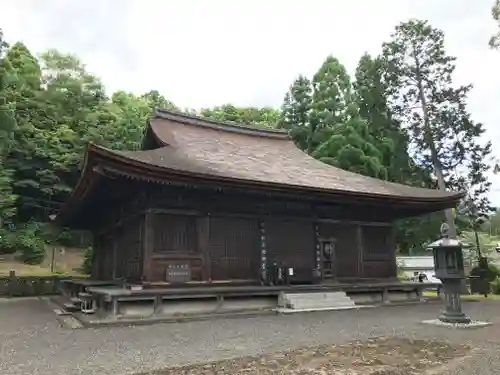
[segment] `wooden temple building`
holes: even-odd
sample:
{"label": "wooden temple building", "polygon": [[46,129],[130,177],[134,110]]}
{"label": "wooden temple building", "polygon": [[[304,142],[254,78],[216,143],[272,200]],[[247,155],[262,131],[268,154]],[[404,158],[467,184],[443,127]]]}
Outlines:
{"label": "wooden temple building", "polygon": [[[241,298],[262,298],[251,303],[257,309],[279,305],[327,306],[353,303],[346,296],[349,291],[360,286],[385,298],[389,290],[419,298],[421,289],[397,282],[396,249],[393,224],[395,220],[429,213],[455,206],[463,194],[411,187],[384,181],[341,170],[316,160],[297,148],[286,131],[263,129],[219,122],[159,109],[149,121],[140,151],[126,152],[113,151],[90,144],[87,149],[81,179],[55,219],[58,225],[93,232],[93,250],[91,279],[71,283],[85,286],[70,295],[93,300],[106,316],[130,315],[137,301],[151,303],[141,316],[177,316],[192,308],[177,308],[170,302],[196,292],[196,298],[215,298],[212,305],[201,308],[205,312],[219,311],[224,298],[226,309],[242,309]],[[307,289],[312,293],[315,288],[342,291],[343,295],[319,293],[325,299],[318,302],[302,293]],[[285,290],[300,290],[293,303],[283,303]],[[104,284],[114,284],[115,288],[104,288]]]}
{"label": "wooden temple building", "polygon": [[455,206],[463,194],[400,185],[341,170],[316,160],[297,148],[287,133],[279,130],[247,127],[190,116],[159,109],[149,121],[140,151],[126,152],[113,151],[90,144],[87,149],[81,177],[71,196],[55,219],[58,225],[92,231],[94,240],[92,278],[99,280],[123,279],[132,282],[164,285],[168,283],[217,282],[265,283],[273,264],[288,268],[290,283],[319,283],[327,281],[357,281],[365,279],[394,279],[397,274],[393,222],[397,219],[425,214]]}

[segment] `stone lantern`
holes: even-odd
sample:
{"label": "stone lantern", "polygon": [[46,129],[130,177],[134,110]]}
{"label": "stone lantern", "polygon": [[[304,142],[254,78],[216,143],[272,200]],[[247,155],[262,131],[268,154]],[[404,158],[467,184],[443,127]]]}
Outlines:
{"label": "stone lantern", "polygon": [[462,312],[460,297],[460,293],[462,286],[462,281],[465,277],[463,255],[461,242],[456,239],[449,238],[448,234],[449,226],[444,222],[441,227],[442,238],[429,245],[433,252],[434,260],[435,274],[442,282],[442,291],[444,295],[445,309],[440,313],[439,320],[444,323],[459,324],[469,324],[472,320]]}

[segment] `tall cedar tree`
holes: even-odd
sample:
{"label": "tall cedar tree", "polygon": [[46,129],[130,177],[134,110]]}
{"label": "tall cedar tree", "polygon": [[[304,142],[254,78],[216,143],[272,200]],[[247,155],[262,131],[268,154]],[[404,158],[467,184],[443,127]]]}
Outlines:
{"label": "tall cedar tree", "polygon": [[324,162],[345,170],[385,180],[388,176],[387,168],[382,164],[383,154],[375,145],[377,144],[376,140],[370,133],[368,122],[359,116],[359,112],[356,103],[350,103],[346,111],[346,119],[344,123],[339,123],[333,128],[332,133],[328,139],[319,145],[313,153],[312,156]]}
{"label": "tall cedar tree", "polygon": [[310,80],[306,77],[301,75],[293,82],[285,96],[283,104],[281,108],[281,117],[277,127],[281,128],[288,129],[297,146],[301,149],[311,152],[313,147],[312,142],[316,128],[310,123],[310,116],[312,105],[312,86]]}
{"label": "tall cedar tree", "polygon": [[[432,182],[430,174],[424,169],[415,164],[408,151],[410,140],[400,123],[392,115],[388,102],[387,85],[383,78],[386,71],[386,65],[381,57],[374,58],[365,53],[361,58],[356,69],[354,85],[356,100],[360,108],[360,116],[369,123],[369,130],[377,147],[383,155],[382,163],[388,171],[388,177],[389,181],[422,187],[429,187]],[[437,215],[433,214],[423,217],[401,220],[396,223],[396,241],[400,252],[406,254],[412,254],[414,250],[421,249],[423,241],[434,238],[438,235],[440,223]]]}
{"label": "tall cedar tree", "polygon": [[312,80],[313,91],[310,118],[311,127],[310,138],[308,142],[308,153],[311,153],[332,134],[331,130],[337,126],[345,123],[351,114],[347,112],[349,104],[352,102],[352,90],[350,78],[344,66],[340,63],[338,59],[332,56],[328,56],[320,68],[314,76]]}
{"label": "tall cedar tree", "polygon": [[390,147],[390,142],[386,142],[384,137],[376,139],[370,131],[369,123],[360,116],[359,106],[355,101],[350,77],[345,68],[335,57],[328,56],[312,80],[313,90],[310,122],[316,131],[316,135],[310,144],[312,148],[311,155],[322,161],[346,170],[386,180],[388,176],[388,170],[383,164],[383,157],[385,150],[381,152],[382,145]]}
{"label": "tall cedar tree", "polygon": [[[468,206],[474,207],[477,212],[489,212],[489,203],[486,194],[490,188],[485,175],[489,167],[486,162],[491,151],[491,143],[481,145],[478,140],[485,130],[481,124],[473,123],[466,108],[466,99],[471,86],[452,87],[452,77],[455,58],[447,55],[444,46],[444,36],[443,32],[430,26],[426,21],[411,20],[397,26],[391,41],[383,45],[383,55],[388,65],[387,81],[389,85],[394,112],[407,127],[418,164],[430,170],[434,173],[439,189],[464,189],[470,192]],[[453,212],[450,208],[445,211],[447,221],[450,227],[450,235],[454,237],[457,235]]]}

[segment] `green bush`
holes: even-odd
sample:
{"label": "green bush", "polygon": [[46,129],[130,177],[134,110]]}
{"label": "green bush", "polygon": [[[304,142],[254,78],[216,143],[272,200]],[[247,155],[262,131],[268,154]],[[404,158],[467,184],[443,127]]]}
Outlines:
{"label": "green bush", "polygon": [[494,264],[490,263],[489,262],[488,268],[489,266],[490,271],[494,273],[497,276],[495,277],[499,277],[500,275],[500,270],[498,266]]}
{"label": "green bush", "polygon": [[491,287],[491,293],[495,294],[496,295],[500,295],[500,279],[498,278],[497,278],[492,282],[490,283]]}
{"label": "green bush", "polygon": [[13,231],[7,230],[3,229],[5,230],[0,230],[0,254],[12,254],[16,252],[17,250],[17,237]]}
{"label": "green bush", "polygon": [[472,276],[479,276],[484,277],[484,276],[491,282],[495,280],[499,275],[499,271],[497,267],[496,266],[492,264],[488,264],[488,268],[486,272],[479,266],[474,266],[470,272],[471,277]]}
{"label": "green bush", "polygon": [[89,246],[85,251],[83,264],[82,267],[82,271],[86,274],[91,274],[92,262],[92,255],[93,251],[92,247]]}
{"label": "green bush", "polygon": [[37,223],[30,223],[24,228],[18,231],[18,236],[17,247],[21,254],[21,258],[24,263],[33,265],[42,263],[46,254],[45,247],[46,249],[46,241],[40,227]]}
{"label": "green bush", "polygon": [[2,231],[0,243],[0,248],[2,253],[20,253],[20,259],[27,264],[39,264],[44,260],[46,251],[45,250],[47,243],[50,239],[50,232],[47,226],[36,222],[32,222],[16,228],[11,228]]}

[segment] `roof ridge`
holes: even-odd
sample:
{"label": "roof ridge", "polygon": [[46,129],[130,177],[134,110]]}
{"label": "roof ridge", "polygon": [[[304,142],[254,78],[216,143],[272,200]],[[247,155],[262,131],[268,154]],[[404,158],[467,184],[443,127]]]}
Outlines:
{"label": "roof ridge", "polygon": [[291,138],[287,130],[268,128],[259,128],[249,125],[240,124],[226,121],[220,121],[194,115],[188,115],[183,113],[162,108],[156,108],[154,112],[153,118],[158,118],[182,123],[201,127],[230,132],[276,139],[283,139],[290,140]]}

